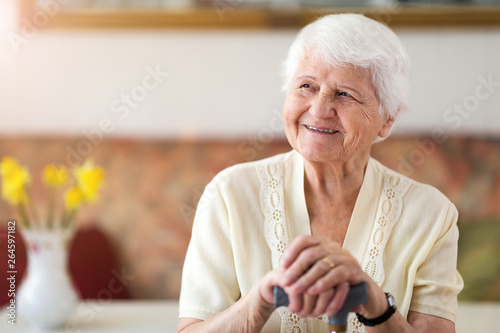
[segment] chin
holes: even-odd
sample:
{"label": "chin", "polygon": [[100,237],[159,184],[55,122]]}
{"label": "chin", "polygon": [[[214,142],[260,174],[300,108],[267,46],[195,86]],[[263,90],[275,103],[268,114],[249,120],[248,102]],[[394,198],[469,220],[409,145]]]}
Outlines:
{"label": "chin", "polygon": [[303,157],[309,161],[314,162],[328,162],[332,161],[339,160],[341,156],[341,153],[330,147],[305,146],[307,147],[303,147],[296,149]]}

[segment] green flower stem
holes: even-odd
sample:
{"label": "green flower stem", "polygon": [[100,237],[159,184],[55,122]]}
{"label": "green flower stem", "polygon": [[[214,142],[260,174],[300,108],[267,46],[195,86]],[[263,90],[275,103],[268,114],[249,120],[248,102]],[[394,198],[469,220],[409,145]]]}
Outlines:
{"label": "green flower stem", "polygon": [[[41,223],[41,221],[39,217],[35,203],[33,200],[30,200],[28,201],[30,205],[29,206],[30,211],[34,220],[34,221],[38,221],[38,223]],[[28,219],[28,215],[25,207],[25,214]],[[28,197],[33,198],[34,198],[32,194],[30,193],[31,195]]]}
{"label": "green flower stem", "polygon": [[76,212],[76,210],[73,210],[69,212],[66,210],[65,210],[62,217],[61,226],[62,229],[67,229],[65,228],[69,227],[71,220],[73,219]]}
{"label": "green flower stem", "polygon": [[21,218],[21,226],[27,229],[31,228],[30,227],[30,224],[29,217],[28,217],[25,205],[23,203],[19,203],[18,206],[19,213]]}
{"label": "green flower stem", "polygon": [[49,230],[53,228],[54,222],[54,214],[55,196],[55,192],[53,188],[51,188],[49,189],[48,200],[48,206],[47,223],[47,227]]}

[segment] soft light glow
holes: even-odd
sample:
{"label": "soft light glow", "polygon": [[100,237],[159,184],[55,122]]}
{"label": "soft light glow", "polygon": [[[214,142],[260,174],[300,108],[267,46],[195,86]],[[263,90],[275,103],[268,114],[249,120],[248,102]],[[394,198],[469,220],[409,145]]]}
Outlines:
{"label": "soft light glow", "polygon": [[10,45],[9,38],[9,34],[16,33],[17,13],[17,7],[16,0],[1,0],[0,3],[0,48],[4,49],[5,47]]}
{"label": "soft light glow", "polygon": [[2,0],[0,3],[0,28],[2,32],[5,31],[11,30],[15,28],[16,16],[17,11],[16,0]]}

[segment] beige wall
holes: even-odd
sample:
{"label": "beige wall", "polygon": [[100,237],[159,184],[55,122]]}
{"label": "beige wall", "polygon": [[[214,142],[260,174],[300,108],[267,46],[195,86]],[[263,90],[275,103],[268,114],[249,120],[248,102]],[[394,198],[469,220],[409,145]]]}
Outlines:
{"label": "beige wall", "polygon": [[[279,118],[283,97],[279,72],[280,64],[296,32],[291,30],[271,31],[124,31],[39,31],[18,45],[18,53],[7,38],[0,38],[0,133],[31,134],[39,133],[82,135],[84,130],[114,136],[177,138],[182,137],[242,137],[272,131],[281,133],[274,121]],[[397,30],[413,61],[411,100],[412,110],[401,118],[397,128],[401,132],[431,132],[437,129],[449,130],[460,133],[498,134],[500,126],[500,28],[458,29],[438,29]],[[165,72],[154,80],[150,72]],[[485,83],[492,80],[496,85]]]}

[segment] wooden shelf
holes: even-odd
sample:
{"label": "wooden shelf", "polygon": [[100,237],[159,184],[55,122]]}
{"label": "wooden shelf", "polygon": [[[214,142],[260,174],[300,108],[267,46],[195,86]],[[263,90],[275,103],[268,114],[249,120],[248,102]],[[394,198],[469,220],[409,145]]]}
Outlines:
{"label": "wooden shelf", "polygon": [[319,16],[331,13],[352,12],[357,12],[384,22],[392,27],[452,27],[500,26],[500,6],[496,7],[418,7],[398,6],[400,7],[373,9],[351,8],[276,10],[267,9],[223,8],[217,9],[211,7],[203,8],[160,10],[92,10],[62,11],[50,19],[46,27],[50,29],[278,29],[299,29]]}

